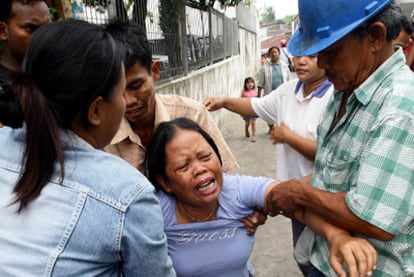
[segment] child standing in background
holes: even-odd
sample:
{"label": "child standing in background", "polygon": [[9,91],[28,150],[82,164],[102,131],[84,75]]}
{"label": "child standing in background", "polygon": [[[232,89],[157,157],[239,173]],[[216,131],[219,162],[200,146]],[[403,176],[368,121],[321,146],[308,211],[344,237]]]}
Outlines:
{"label": "child standing in background", "polygon": [[[247,77],[244,81],[244,88],[242,92],[241,97],[245,97],[249,98],[256,97],[258,96],[258,92],[255,83],[254,79],[251,77]],[[256,135],[255,137],[256,129],[255,122],[257,117],[246,116],[242,116],[245,122],[245,134],[246,138],[250,138],[249,127],[251,125],[252,136],[251,137],[251,142],[256,142]]]}

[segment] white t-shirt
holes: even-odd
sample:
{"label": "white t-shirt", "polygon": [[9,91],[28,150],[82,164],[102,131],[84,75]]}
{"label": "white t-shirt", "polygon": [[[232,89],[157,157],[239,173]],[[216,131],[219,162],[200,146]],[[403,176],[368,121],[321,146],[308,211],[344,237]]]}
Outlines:
{"label": "white t-shirt", "polygon": [[[268,123],[278,125],[283,122],[294,132],[299,135],[306,138],[316,140],[317,134],[317,127],[321,121],[328,102],[333,92],[333,87],[327,80],[319,86],[320,87],[305,98],[303,96],[303,86],[301,80],[295,79],[283,84],[266,96],[261,98],[251,98],[252,107],[257,115]],[[289,145],[280,143],[276,145],[276,177],[282,181],[294,178],[300,178],[312,173],[314,162],[309,160]]]}

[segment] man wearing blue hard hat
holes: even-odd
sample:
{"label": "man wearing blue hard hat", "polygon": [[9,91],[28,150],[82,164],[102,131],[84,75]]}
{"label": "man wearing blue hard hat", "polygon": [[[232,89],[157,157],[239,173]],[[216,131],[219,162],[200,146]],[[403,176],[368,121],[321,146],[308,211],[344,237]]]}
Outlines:
{"label": "man wearing blue hard hat", "polygon": [[[304,56],[318,53],[318,66],[325,69],[328,79],[334,84],[335,92],[327,107],[324,118],[318,129],[317,151],[312,178],[287,181],[274,188],[266,200],[270,215],[280,213],[292,217],[294,213],[303,208],[311,210],[324,219],[356,236],[368,239],[377,251],[376,268],[368,269],[373,276],[414,276],[414,75],[405,64],[405,58],[401,49],[394,52],[392,41],[399,35],[402,13],[392,0],[298,0],[300,24],[287,47],[294,56]],[[312,269],[308,276],[337,276],[329,264],[329,245],[324,237],[305,229],[300,238],[294,255],[298,261],[310,264]],[[367,263],[358,263],[348,268],[350,276],[359,276],[357,271],[367,272]],[[357,258],[361,253],[353,253]]]}

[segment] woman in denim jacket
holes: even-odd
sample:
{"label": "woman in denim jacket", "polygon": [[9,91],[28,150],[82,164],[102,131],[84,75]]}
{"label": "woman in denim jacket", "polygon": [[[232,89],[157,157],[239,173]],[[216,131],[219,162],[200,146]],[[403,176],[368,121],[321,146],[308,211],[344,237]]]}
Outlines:
{"label": "woman in denim jacket", "polygon": [[13,126],[0,129],[0,216],[0,276],[175,276],[171,260],[168,256],[161,211],[152,186],[138,171],[121,159],[100,150],[109,142],[117,130],[124,113],[125,106],[123,95],[125,84],[123,63],[114,41],[101,27],[79,21],[61,21],[41,26],[32,37],[26,56],[22,75],[14,77],[13,90],[0,94],[0,104],[7,104],[15,119]]}

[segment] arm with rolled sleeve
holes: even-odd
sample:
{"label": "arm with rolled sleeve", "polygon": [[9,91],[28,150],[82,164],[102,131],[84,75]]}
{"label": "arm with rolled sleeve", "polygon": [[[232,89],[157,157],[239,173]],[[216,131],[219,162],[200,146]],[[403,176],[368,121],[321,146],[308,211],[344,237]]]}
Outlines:
{"label": "arm with rolled sleeve", "polygon": [[375,226],[391,234],[396,235],[401,232],[401,229],[413,228],[413,224],[414,218],[412,212],[412,207],[414,199],[413,191],[414,189],[413,181],[414,163],[414,127],[413,116],[410,114],[405,115],[391,116],[382,120],[381,125],[373,127],[373,135],[368,141],[367,146],[364,150],[361,156],[357,178],[357,185],[346,194],[346,201],[347,205],[351,211],[363,220],[369,222]]}

